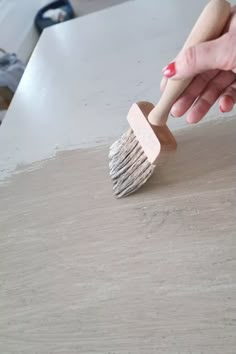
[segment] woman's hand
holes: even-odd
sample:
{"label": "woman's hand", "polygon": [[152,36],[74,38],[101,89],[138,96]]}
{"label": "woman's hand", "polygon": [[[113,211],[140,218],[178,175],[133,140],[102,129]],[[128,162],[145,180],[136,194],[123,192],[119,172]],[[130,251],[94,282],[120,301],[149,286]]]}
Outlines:
{"label": "woman's hand", "polygon": [[171,63],[163,69],[163,78],[161,84],[161,90],[163,91],[168,78],[179,79],[194,77],[192,82],[172,107],[171,114],[175,117],[180,117],[188,111],[186,119],[188,123],[196,123],[200,121],[219,97],[219,108],[221,112],[230,112],[236,102],[236,11],[236,6],[232,8],[232,14],[227,26],[224,34],[216,40],[205,42],[180,52],[175,61]]}

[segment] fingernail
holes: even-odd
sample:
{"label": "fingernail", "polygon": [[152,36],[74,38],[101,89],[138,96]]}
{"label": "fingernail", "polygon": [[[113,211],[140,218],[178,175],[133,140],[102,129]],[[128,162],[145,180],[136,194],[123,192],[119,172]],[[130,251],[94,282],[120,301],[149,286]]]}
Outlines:
{"label": "fingernail", "polygon": [[173,112],[172,111],[171,109],[170,113],[171,117],[174,117],[175,119],[175,116]]}
{"label": "fingernail", "polygon": [[162,73],[164,73],[168,66],[167,64],[162,70]]}
{"label": "fingernail", "polygon": [[178,113],[178,111],[176,109],[175,104],[174,104],[171,109],[170,114],[172,117],[176,118],[176,117]]}
{"label": "fingernail", "polygon": [[172,62],[169,64],[165,67],[164,67],[162,72],[164,76],[168,78],[173,77],[176,73],[175,66],[175,62]]}
{"label": "fingernail", "polygon": [[226,113],[225,112],[222,107],[223,106],[219,105],[219,108],[222,113]]}

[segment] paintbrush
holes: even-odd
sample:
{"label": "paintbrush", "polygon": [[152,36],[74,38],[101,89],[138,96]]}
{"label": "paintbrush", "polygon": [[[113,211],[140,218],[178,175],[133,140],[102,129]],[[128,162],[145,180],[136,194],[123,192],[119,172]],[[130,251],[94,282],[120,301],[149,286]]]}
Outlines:
{"label": "paintbrush", "polygon": [[[180,80],[169,79],[162,95],[157,105],[155,106],[148,102],[141,102],[133,104],[128,114],[128,120],[130,128],[125,134],[110,147],[109,160],[110,175],[113,182],[113,188],[114,194],[117,198],[124,197],[138,190],[150,177],[155,169],[158,157],[162,150],[170,150],[175,149],[177,145],[174,137],[171,133],[166,124],[171,107],[177,99],[189,85],[192,79]],[[186,49],[199,43],[218,38],[221,34],[229,18],[231,10],[230,4],[224,0],[211,0],[203,10],[185,43],[182,49]]]}

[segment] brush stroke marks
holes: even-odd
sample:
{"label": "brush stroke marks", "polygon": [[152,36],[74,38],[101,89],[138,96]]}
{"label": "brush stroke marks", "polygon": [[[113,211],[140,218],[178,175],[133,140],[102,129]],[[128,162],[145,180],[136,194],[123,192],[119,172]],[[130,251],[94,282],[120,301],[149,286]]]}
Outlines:
{"label": "brush stroke marks", "polygon": [[124,199],[116,200],[113,196],[108,170],[107,157],[109,143],[103,147],[59,153],[56,157],[35,168],[12,176],[6,185],[0,187],[0,283],[0,352],[9,354],[96,353],[142,354],[151,353],[235,353],[236,313],[235,238],[236,186],[235,172],[236,148],[235,130],[236,119],[225,119],[218,123],[204,124],[177,132],[178,151],[159,161],[158,169],[144,187],[136,194]]}

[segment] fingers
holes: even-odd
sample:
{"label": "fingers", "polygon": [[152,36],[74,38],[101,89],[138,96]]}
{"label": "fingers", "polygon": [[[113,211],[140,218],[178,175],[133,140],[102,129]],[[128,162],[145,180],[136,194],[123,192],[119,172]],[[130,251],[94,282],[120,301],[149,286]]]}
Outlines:
{"label": "fingers", "polygon": [[233,108],[233,107],[236,102],[236,80],[235,82],[225,89],[219,100],[219,108],[221,112],[230,112]]}
{"label": "fingers", "polygon": [[231,9],[231,15],[227,25],[226,24],[225,32],[231,31],[235,31],[236,29],[236,5],[234,5]]}
{"label": "fingers", "polygon": [[210,70],[216,69],[227,70],[235,70],[236,66],[236,32],[228,32],[218,38],[218,39],[202,43],[187,49],[180,52],[175,61],[171,63],[163,69],[163,75],[168,78],[178,79],[182,79],[189,78],[193,77],[200,73]]}
{"label": "fingers", "polygon": [[200,121],[208,111],[225,89],[233,83],[235,79],[235,74],[231,71],[226,72],[222,71],[212,80],[208,84],[195,103],[187,115],[186,119],[188,123],[196,123]]}
{"label": "fingers", "polygon": [[185,91],[172,107],[171,111],[171,115],[175,117],[181,117],[192,105],[196,99],[203,91],[210,81],[218,74],[218,70],[212,70],[214,71],[209,71],[203,74],[198,75],[191,83]]}
{"label": "fingers", "polygon": [[[160,91],[163,92],[166,86],[168,79],[167,77],[163,76],[162,77],[160,85]],[[162,69],[162,73],[163,73],[166,67]],[[174,58],[173,62],[175,60]]]}
{"label": "fingers", "polygon": [[168,79],[164,77],[162,77],[162,79],[160,83],[160,91],[163,92],[166,86]]}

